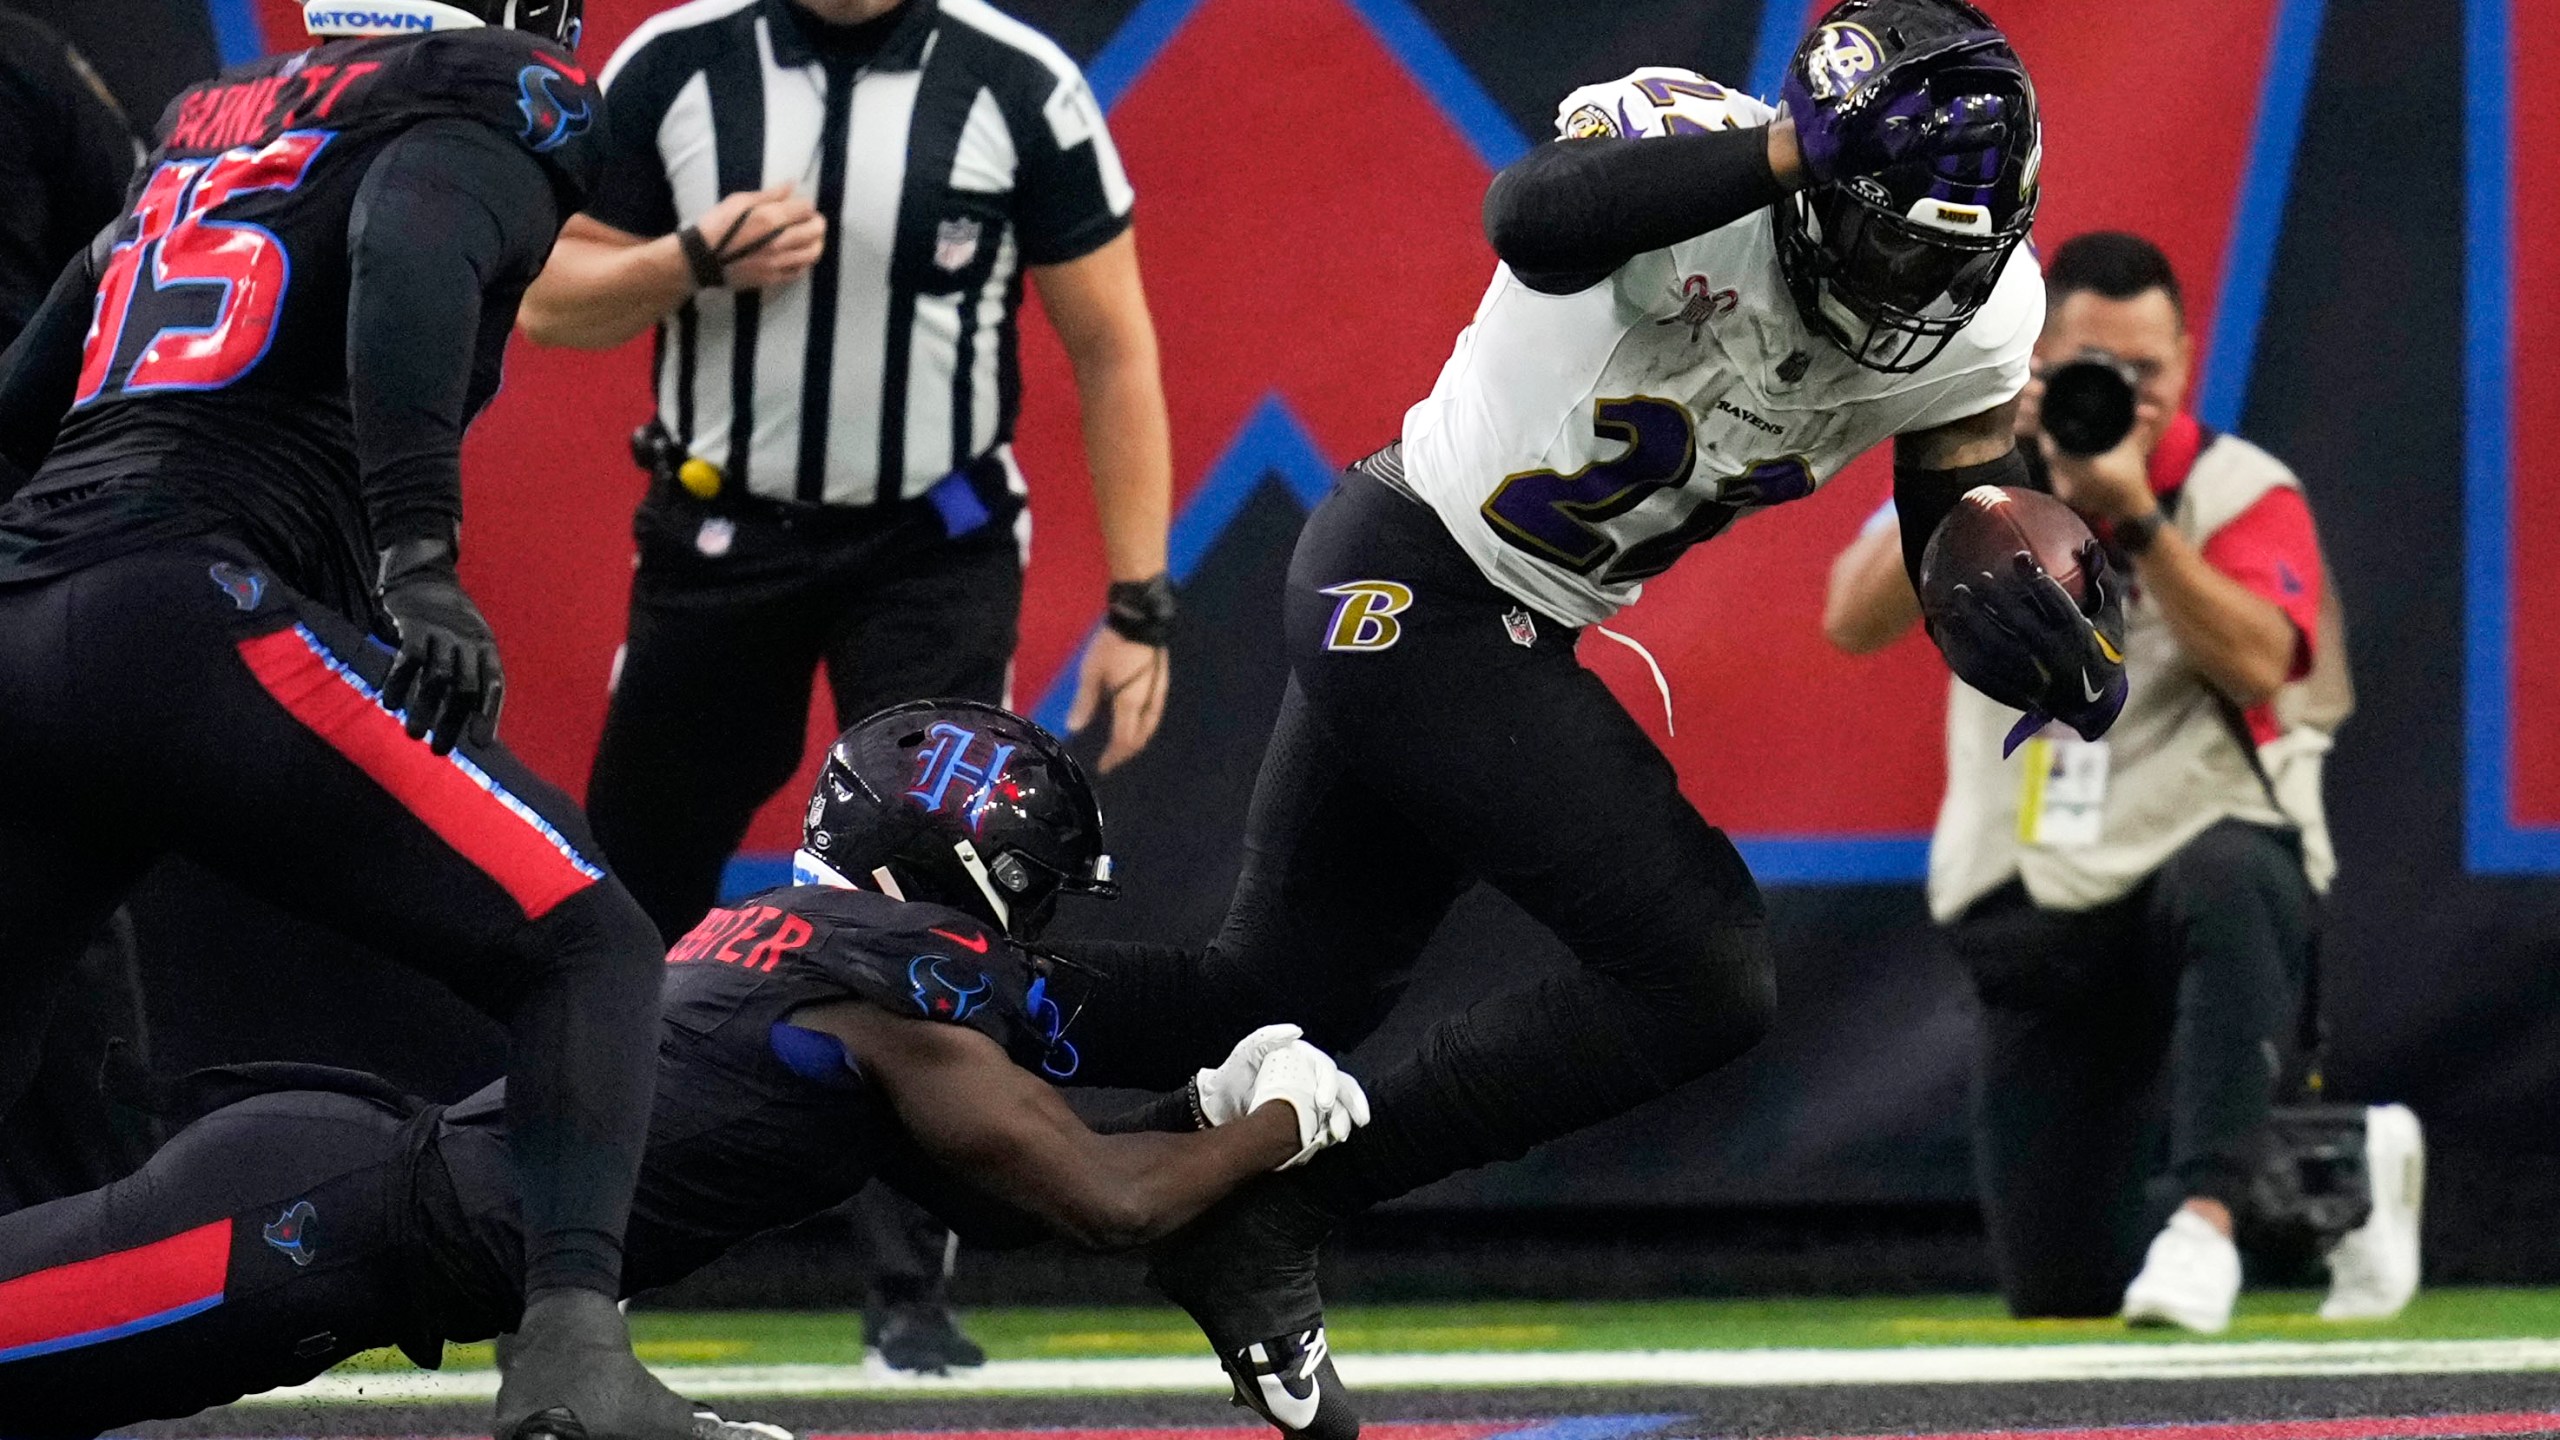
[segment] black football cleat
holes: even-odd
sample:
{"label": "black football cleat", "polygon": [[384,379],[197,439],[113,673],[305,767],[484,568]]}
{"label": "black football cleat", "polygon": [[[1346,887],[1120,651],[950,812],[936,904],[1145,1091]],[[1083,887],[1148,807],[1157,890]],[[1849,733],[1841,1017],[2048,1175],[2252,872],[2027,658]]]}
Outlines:
{"label": "black football cleat", "polygon": [[865,1318],[866,1348],[876,1352],[889,1369],[927,1375],[944,1375],[955,1369],[975,1368],[986,1363],[986,1351],[963,1332],[951,1308],[931,1300],[914,1300],[887,1304]]}
{"label": "black football cleat", "polygon": [[1357,1409],[1335,1373],[1325,1335],[1317,1276],[1317,1246],[1324,1228],[1281,1188],[1265,1182],[1232,1197],[1154,1247],[1147,1266],[1150,1284],[1187,1312],[1202,1329],[1234,1386],[1236,1404],[1255,1410],[1291,1440],[1356,1440],[1360,1426]]}
{"label": "black football cleat", "polygon": [[494,1431],[497,1440],[698,1440],[695,1407],[660,1383],[633,1355],[625,1320],[613,1300],[595,1291],[565,1289],[544,1292],[527,1306],[513,1341],[506,1347]]}
{"label": "black football cleat", "polygon": [[1219,1355],[1234,1388],[1235,1403],[1255,1411],[1291,1440],[1357,1440],[1361,1422],[1333,1367],[1325,1331],[1321,1324],[1311,1329],[1283,1334]]}

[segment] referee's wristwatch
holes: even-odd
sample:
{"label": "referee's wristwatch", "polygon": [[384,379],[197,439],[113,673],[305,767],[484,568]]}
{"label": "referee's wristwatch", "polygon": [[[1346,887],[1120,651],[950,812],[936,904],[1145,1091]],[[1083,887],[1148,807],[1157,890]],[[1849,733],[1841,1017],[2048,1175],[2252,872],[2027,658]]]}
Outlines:
{"label": "referee's wristwatch", "polygon": [[1141,645],[1160,648],[1167,645],[1173,633],[1178,608],[1169,573],[1161,572],[1144,581],[1115,581],[1109,586],[1105,623],[1118,635]]}

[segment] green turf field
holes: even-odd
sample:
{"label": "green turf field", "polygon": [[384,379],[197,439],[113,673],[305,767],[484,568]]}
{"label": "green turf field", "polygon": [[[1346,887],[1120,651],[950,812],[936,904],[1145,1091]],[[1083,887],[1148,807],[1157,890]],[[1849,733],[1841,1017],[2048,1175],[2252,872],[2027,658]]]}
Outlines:
{"label": "green turf field", "polygon": [[[2197,1337],[2160,1329],[2135,1332],[2112,1320],[2015,1322],[1988,1296],[1388,1306],[1344,1306],[1332,1312],[1331,1334],[1338,1349],[1371,1353],[1873,1347],[2002,1344],[2104,1343],[2109,1341],[2442,1340],[2560,1337],[2560,1290],[2480,1288],[2426,1291],[2397,1321],[2333,1325],[2316,1319],[2316,1291],[2245,1294],[2239,1316],[2225,1337]],[[640,1312],[631,1319],[641,1358],[658,1365],[859,1364],[858,1320],[844,1312]],[[966,1313],[966,1326],[997,1360],[1181,1356],[1199,1353],[1203,1343],[1184,1317],[1169,1308],[982,1309]],[[448,1367],[487,1366],[489,1346],[456,1346],[448,1353]],[[406,1362],[388,1353],[349,1363],[406,1370]]]}

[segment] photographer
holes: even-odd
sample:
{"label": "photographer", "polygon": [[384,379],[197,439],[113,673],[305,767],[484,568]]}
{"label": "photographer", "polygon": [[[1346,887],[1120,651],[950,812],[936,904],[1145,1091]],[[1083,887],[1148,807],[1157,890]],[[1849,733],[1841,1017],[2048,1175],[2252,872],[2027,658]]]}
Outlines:
{"label": "photographer", "polygon": [[[2270,1115],[2296,1051],[2314,944],[2317,898],[2335,870],[2320,797],[2320,762],[2349,706],[2342,650],[2308,505],[2292,472],[2246,440],[2214,433],[2181,408],[2193,355],[2178,284],[2163,254],[2133,235],[2097,232],[2070,240],[2049,257],[2047,321],[2019,419],[2046,482],[2106,541],[2110,569],[2129,578],[2126,655],[2131,698],[2107,739],[2088,743],[2053,725],[2004,760],[2001,741],[2017,716],[1960,684],[1950,690],[1947,787],[1931,849],[1927,893],[1982,1001],[1975,1124],[1977,1176],[2004,1291],[2019,1316],[2106,1315],[2215,1332],[2227,1325],[2242,1276],[2233,1230],[2271,1153]],[[2325,1318],[2396,1314],[2417,1286],[2417,1126],[2405,1109],[2387,1106],[2364,1117],[2373,1217],[2328,1252],[2334,1280]],[[1842,650],[1865,654],[1904,633],[1918,617],[1889,507],[1833,566],[1825,631]],[[2165,1226],[2151,1196],[2164,1134],[2171,1203]]]}

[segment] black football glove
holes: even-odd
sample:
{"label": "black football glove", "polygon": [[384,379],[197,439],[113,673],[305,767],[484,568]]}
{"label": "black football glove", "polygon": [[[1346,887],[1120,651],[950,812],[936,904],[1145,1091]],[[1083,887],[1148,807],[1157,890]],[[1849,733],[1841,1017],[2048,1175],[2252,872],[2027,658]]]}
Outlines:
{"label": "black football glove", "polygon": [[504,684],[495,638],[485,618],[458,582],[454,545],[440,538],[404,542],[380,553],[379,601],[394,625],[399,648],[381,695],[385,707],[404,716],[409,737],[428,740],[435,754],[450,754],[467,731],[475,744],[492,742],[503,700]]}
{"label": "black football glove", "polygon": [[2004,756],[2049,721],[2059,720],[2090,741],[2103,737],[2121,711],[2128,692],[2124,666],[2121,596],[2107,569],[2103,548],[2092,538],[2078,554],[2088,598],[2080,605],[2024,550],[2011,556],[2009,575],[1985,574],[1954,586],[1932,635],[1958,676],[1993,700],[2027,712],[2004,743]]}

